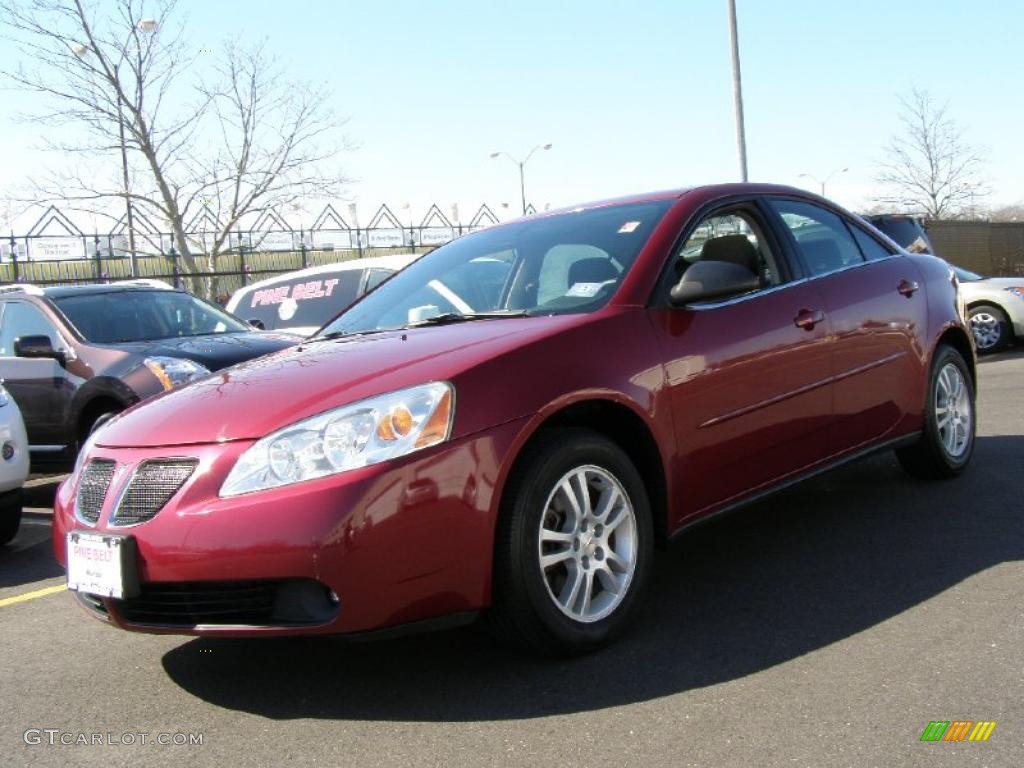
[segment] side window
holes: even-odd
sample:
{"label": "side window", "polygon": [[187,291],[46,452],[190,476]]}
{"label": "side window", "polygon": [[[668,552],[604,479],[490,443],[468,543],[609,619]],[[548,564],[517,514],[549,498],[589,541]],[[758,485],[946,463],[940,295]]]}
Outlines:
{"label": "side window", "polygon": [[538,279],[537,304],[542,305],[565,296],[587,298],[595,296],[602,287],[613,284],[617,281],[622,269],[607,252],[594,246],[585,244],[564,244],[555,246],[546,252],[541,263]]}
{"label": "side window", "polygon": [[745,267],[759,276],[761,288],[783,283],[778,263],[759,227],[749,213],[744,210],[713,214],[701,222],[676,253],[673,260],[674,270],[671,282],[676,283],[690,265],[700,260],[725,261]]}
{"label": "side window", "polygon": [[44,335],[50,338],[51,342],[55,348],[59,346],[58,337],[53,326],[39,310],[28,304],[16,301],[7,303],[3,313],[3,321],[0,327],[0,356],[14,357],[14,341],[21,337],[33,335]]}
{"label": "side window", "polygon": [[883,245],[877,240],[869,235],[859,228],[851,225],[849,228],[852,232],[857,243],[862,253],[866,260],[871,261],[886,258],[893,255],[889,248]]}
{"label": "side window", "polygon": [[812,204],[787,200],[769,200],[771,207],[778,213],[796,241],[805,262],[813,275],[819,275],[864,262],[858,246],[843,220],[836,214]]}

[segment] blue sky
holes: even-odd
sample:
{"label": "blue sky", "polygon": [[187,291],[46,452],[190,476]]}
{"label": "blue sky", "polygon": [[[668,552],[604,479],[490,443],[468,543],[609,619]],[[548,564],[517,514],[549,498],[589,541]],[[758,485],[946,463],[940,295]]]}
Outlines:
{"label": "blue sky", "polygon": [[[345,134],[358,147],[344,159],[361,212],[411,201],[414,213],[435,201],[446,211],[457,201],[465,214],[481,202],[518,208],[518,173],[509,160],[488,158],[495,149],[522,156],[538,143],[553,142],[553,149],[536,155],[527,167],[527,198],[540,208],[639,191],[737,178],[725,0],[507,2],[324,2],[304,0],[286,3],[181,0],[197,48],[215,48],[230,36],[267,41],[296,76],[327,81],[335,92],[331,106],[348,119]],[[838,3],[800,0],[738,1],[751,179],[813,186],[801,173],[825,176],[838,167],[851,169],[832,178],[828,195],[851,207],[863,207],[877,189],[871,180],[888,138],[898,130],[897,96],[916,85],[946,102],[969,142],[985,149],[993,205],[1024,200],[1024,161],[1021,149],[1024,6],[1002,0]],[[0,118],[0,138],[7,163],[0,190],[54,158],[31,153],[35,129]],[[7,94],[7,103],[27,104],[23,95]],[[0,63],[9,63],[12,52],[0,49]]]}

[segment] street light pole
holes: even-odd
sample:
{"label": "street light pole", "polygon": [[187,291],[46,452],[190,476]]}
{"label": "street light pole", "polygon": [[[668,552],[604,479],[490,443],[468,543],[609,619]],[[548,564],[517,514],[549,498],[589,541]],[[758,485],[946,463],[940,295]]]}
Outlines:
{"label": "street light pole", "polygon": [[798,178],[806,177],[811,179],[820,185],[820,190],[822,198],[826,196],[826,184],[830,181],[832,177],[838,174],[847,172],[849,170],[848,166],[843,168],[834,170],[826,176],[824,180],[819,179],[814,175],[807,173],[798,174]]}
{"label": "street light pole", "polygon": [[[119,133],[119,142],[122,164],[123,193],[126,210],[126,223],[128,231],[131,276],[136,276],[138,271],[134,229],[134,214],[130,192],[130,184],[123,110],[123,101],[120,88],[117,88],[117,110]],[[140,31],[147,34],[155,32],[158,25],[154,19],[142,19],[135,27]],[[78,59],[84,59],[89,53],[89,48],[83,44],[75,48],[73,52]],[[119,76],[115,67],[115,77]]]}
{"label": "street light pole", "polygon": [[137,276],[137,256],[135,244],[134,225],[134,216],[129,187],[129,175],[127,153],[122,106],[122,99],[118,91],[118,105],[119,131],[123,176],[123,185],[126,209],[126,221],[129,239],[130,269],[132,277]]}
{"label": "street light pole", "polygon": [[537,150],[550,150],[553,145],[550,142],[545,144],[535,146],[521,161],[504,151],[496,151],[490,154],[490,158],[494,159],[500,156],[504,156],[517,165],[520,177],[522,215],[526,215],[527,207],[525,193],[525,165]]}
{"label": "street light pole", "polygon": [[733,90],[737,141],[741,179],[744,183],[748,181],[748,174],[743,105],[736,11],[735,0],[729,0],[729,26],[732,62]]}

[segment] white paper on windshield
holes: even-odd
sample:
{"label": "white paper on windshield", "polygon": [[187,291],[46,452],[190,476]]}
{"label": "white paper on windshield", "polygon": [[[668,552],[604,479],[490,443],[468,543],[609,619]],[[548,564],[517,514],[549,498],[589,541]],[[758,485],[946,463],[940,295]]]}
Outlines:
{"label": "white paper on windshield", "polygon": [[578,282],[569,288],[565,295],[571,297],[592,297],[596,295],[601,287],[607,283],[601,282]]}
{"label": "white paper on windshield", "polygon": [[635,231],[640,225],[641,221],[628,221],[621,226],[618,231],[620,233],[631,233]]}

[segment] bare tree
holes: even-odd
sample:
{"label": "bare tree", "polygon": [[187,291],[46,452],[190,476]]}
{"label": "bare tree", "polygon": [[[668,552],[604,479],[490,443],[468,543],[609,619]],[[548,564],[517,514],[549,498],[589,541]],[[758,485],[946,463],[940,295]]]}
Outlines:
{"label": "bare tree", "polygon": [[1019,202],[1014,204],[1003,206],[992,210],[989,217],[991,221],[1000,222],[1024,222],[1024,202]]}
{"label": "bare tree", "polygon": [[[2,73],[19,86],[47,97],[48,112],[31,116],[43,124],[72,128],[71,138],[59,141],[49,138],[46,145],[63,153],[64,168],[34,183],[33,196],[37,202],[59,200],[92,212],[118,198],[127,204],[128,229],[134,251],[133,208],[170,228],[174,245],[189,273],[214,272],[220,255],[232,249],[231,235],[244,217],[287,204],[303,196],[338,196],[346,180],[336,167],[345,143],[336,137],[341,124],[327,106],[330,94],[321,86],[291,81],[262,45],[247,48],[230,42],[217,53],[199,53],[176,18],[175,0],[116,0],[100,5],[78,0],[0,0],[0,23],[31,65]],[[190,237],[190,225],[198,216],[203,223],[201,239]],[[196,281],[192,288],[215,295],[216,284]],[[97,159],[105,162],[106,174],[86,164]],[[85,165],[68,163],[67,158],[81,158]],[[206,255],[200,269],[199,253]]]}
{"label": "bare tree", "polygon": [[982,159],[979,153],[964,141],[961,130],[948,114],[948,104],[937,105],[926,91],[914,88],[908,97],[901,97],[903,133],[892,138],[886,148],[886,157],[875,180],[891,189],[892,194],[881,199],[885,202],[902,205],[933,219],[955,217],[975,208],[976,199],[987,194],[988,190],[981,176]]}

